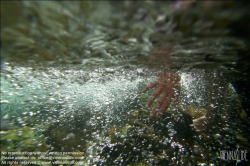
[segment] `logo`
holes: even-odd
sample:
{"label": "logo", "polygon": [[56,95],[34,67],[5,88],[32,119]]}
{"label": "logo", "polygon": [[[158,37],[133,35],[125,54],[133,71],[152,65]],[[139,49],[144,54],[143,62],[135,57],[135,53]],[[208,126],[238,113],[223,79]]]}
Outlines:
{"label": "logo", "polygon": [[220,159],[226,161],[230,161],[228,160],[234,161],[232,160],[236,161],[236,166],[238,162],[246,160],[245,161],[247,160],[246,156],[248,152],[245,150],[239,150],[239,145],[237,149],[238,150],[230,151],[224,150],[220,151]]}

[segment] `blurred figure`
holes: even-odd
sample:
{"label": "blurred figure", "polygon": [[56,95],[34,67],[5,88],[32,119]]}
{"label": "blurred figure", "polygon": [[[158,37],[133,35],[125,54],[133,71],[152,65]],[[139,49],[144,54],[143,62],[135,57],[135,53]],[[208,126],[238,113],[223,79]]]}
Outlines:
{"label": "blurred figure", "polygon": [[148,101],[147,100],[146,107],[148,108],[151,106],[155,99],[159,96],[159,97],[155,106],[154,106],[150,115],[152,116],[161,117],[161,116],[170,105],[172,101],[173,103],[174,108],[176,108],[179,100],[180,88],[179,81],[180,83],[180,75],[179,77],[176,73],[166,70],[168,69],[164,69],[163,71],[159,73],[159,77],[158,78],[154,83],[150,84],[147,86],[145,88],[142,92],[146,92],[151,89],[157,87]]}

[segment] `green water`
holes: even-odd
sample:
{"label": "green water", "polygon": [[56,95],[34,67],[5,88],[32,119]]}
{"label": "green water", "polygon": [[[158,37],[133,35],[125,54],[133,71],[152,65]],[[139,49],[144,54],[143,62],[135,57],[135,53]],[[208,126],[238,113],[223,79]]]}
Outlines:
{"label": "green water", "polygon": [[[1,164],[20,164],[53,165],[54,162],[71,165],[202,165],[248,165],[250,155],[244,152],[250,150],[249,139],[249,54],[249,2],[205,2],[195,3],[163,1],[159,2],[148,1],[142,2],[122,1],[118,2],[100,1],[96,2],[88,1],[55,1],[33,2],[29,1],[11,2],[1,2],[1,154]],[[145,105],[155,90],[141,94],[143,88],[158,79],[158,74],[166,67],[180,77],[180,94],[177,109],[172,103],[160,118],[150,116],[150,112],[157,103],[157,98],[151,107],[146,109]],[[229,156],[229,152],[241,152],[248,155],[239,157],[237,161]],[[223,160],[222,152],[227,154]]]}

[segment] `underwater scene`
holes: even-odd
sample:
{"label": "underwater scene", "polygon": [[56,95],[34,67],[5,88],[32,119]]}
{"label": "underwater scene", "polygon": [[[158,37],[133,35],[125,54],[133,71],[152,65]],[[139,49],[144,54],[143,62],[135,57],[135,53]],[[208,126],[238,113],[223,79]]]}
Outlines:
{"label": "underwater scene", "polygon": [[246,1],[131,1],[1,1],[1,112],[0,140],[1,158],[1,165],[43,165],[122,166],[185,166],[250,165],[250,33],[250,3]]}

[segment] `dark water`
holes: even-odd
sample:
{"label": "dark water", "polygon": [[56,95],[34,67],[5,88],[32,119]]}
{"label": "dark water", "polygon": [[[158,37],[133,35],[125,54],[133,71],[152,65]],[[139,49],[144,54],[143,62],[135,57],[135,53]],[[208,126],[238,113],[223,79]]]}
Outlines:
{"label": "dark water", "polygon": [[[137,2],[127,1],[114,2],[66,1],[61,2],[53,1],[35,2],[23,1],[21,2],[1,2],[1,150],[2,156],[1,163],[9,165],[13,162],[40,165],[46,164],[89,165],[248,165],[250,157],[248,152],[250,148],[249,139],[249,91],[249,33],[250,25],[249,2],[224,2],[204,1],[199,3],[188,1]],[[180,88],[179,101],[175,108],[174,102],[176,98],[170,95],[175,86],[165,91],[173,101],[160,118],[150,116],[150,113],[159,100],[155,101],[149,109],[145,105],[155,90],[141,94],[142,89],[160,78],[159,73],[166,69],[181,78],[178,84]],[[10,152],[21,152],[16,154]]]}

